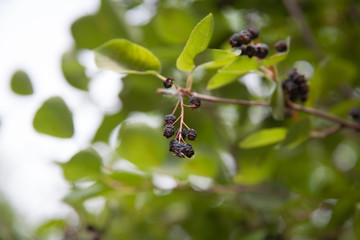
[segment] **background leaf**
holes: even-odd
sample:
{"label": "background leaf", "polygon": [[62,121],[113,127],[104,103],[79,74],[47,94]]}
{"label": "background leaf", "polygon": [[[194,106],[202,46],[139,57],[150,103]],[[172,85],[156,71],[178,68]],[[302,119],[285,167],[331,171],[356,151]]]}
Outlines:
{"label": "background leaf", "polygon": [[29,95],[33,94],[33,89],[31,81],[29,77],[24,71],[20,70],[17,70],[13,75],[11,79],[11,87],[14,93],[16,93],[20,95]]}
{"label": "background leaf", "polygon": [[222,67],[231,62],[239,55],[229,51],[218,49],[206,49],[206,50],[200,53],[194,58],[194,62],[196,66],[201,66],[204,68],[210,69],[214,69]]}
{"label": "background leaf", "polygon": [[213,17],[211,13],[210,13],[197,24],[191,33],[189,38],[182,52],[177,60],[176,65],[179,70],[186,71],[191,71],[195,65],[194,62],[194,57],[199,53],[206,49],[211,39],[212,34],[213,30]]}
{"label": "background leaf", "polygon": [[286,137],[282,143],[283,146],[295,147],[296,146],[309,138],[311,129],[311,123],[309,118],[304,118],[295,124],[289,129],[287,134]]}
{"label": "background leaf", "polygon": [[161,67],[160,61],[158,60],[156,56],[147,49],[143,47],[124,39],[118,39],[116,40],[112,40],[102,45],[95,49],[95,61],[98,67],[103,70],[111,70],[120,73],[124,73],[129,72],[126,70],[143,71],[150,71],[148,70],[160,71]]}
{"label": "background leaf", "polygon": [[276,143],[282,141],[285,137],[287,132],[287,128],[283,128],[279,127],[281,128],[273,128],[261,130],[254,133],[247,137],[242,141],[240,142],[239,146],[242,148],[253,148],[260,147]]}
{"label": "background leaf", "polygon": [[61,138],[70,138],[74,133],[74,128],[72,116],[71,112],[61,97],[51,97],[43,103],[43,104],[37,111],[33,120],[33,125],[36,131],[49,135]]}
{"label": "background leaf", "polygon": [[282,84],[278,82],[277,84],[276,82],[276,87],[274,93],[272,94],[271,101],[271,111],[272,115],[275,120],[283,120],[284,118],[284,110],[285,106],[283,90],[282,88]]}
{"label": "background leaf", "polygon": [[64,53],[62,57],[62,64],[61,66],[63,74],[67,82],[72,86],[81,90],[87,91],[88,89],[89,78],[85,75],[85,67],[81,65],[78,61],[76,57],[76,53],[73,51],[69,51],[71,52]]}
{"label": "background leaf", "polygon": [[95,151],[90,149],[91,150],[85,150],[81,151],[73,156],[68,162],[61,164],[63,171],[64,176],[66,180],[70,181],[87,180],[94,180],[98,178],[101,172],[102,159]]}

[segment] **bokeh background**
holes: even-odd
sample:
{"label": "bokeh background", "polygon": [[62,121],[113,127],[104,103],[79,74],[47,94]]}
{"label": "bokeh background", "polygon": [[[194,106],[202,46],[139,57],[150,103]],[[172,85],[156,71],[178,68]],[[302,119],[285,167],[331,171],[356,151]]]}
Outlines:
{"label": "bokeh background", "polygon": [[[195,145],[197,154],[194,159],[182,161],[171,156],[167,150],[167,141],[161,138],[162,117],[172,111],[177,99],[156,94],[156,89],[162,86],[161,82],[149,76],[132,75],[126,76],[98,70],[93,59],[93,49],[112,38],[124,38],[149,48],[162,62],[162,75],[174,77],[179,85],[184,85],[187,75],[175,69],[175,63],[193,27],[210,12],[214,14],[215,26],[210,48],[230,49],[227,42],[230,35],[253,26],[260,30],[260,40],[270,45],[272,55],[276,41],[291,37],[291,48],[288,58],[278,66],[280,77],[285,80],[287,71],[295,66],[310,78],[310,97],[306,105],[324,110],[350,121],[348,113],[352,106],[360,106],[359,72],[360,46],[357,41],[360,37],[360,2],[353,0],[336,1],[278,0],[261,1],[203,0],[61,0],[1,0],[0,5],[0,209],[0,239],[95,239],[100,236],[107,239],[360,239],[360,221],[359,192],[360,154],[358,133],[346,130],[323,139],[301,139],[291,148],[273,145],[249,150],[239,148],[238,143],[246,136],[258,129],[283,126],[290,128],[296,124],[292,118],[279,122],[272,119],[268,109],[257,107],[243,107],[205,103],[200,111],[187,111],[186,122],[198,131],[199,136]],[[230,85],[210,92],[206,91],[206,83],[215,72],[200,69],[194,73],[194,89],[198,92],[230,98],[268,101],[274,89],[274,85],[254,74],[246,75]],[[32,124],[35,114],[45,101],[54,96],[60,96],[71,111],[75,132],[69,137],[61,138],[47,135],[35,130]],[[85,160],[94,161],[96,166],[87,168],[88,164],[78,165],[73,173],[69,174],[66,163],[82,150],[88,151]],[[18,70],[24,71],[32,85],[33,93],[27,88],[24,94],[11,84]],[[321,129],[332,126],[327,122],[300,114],[300,118],[311,122],[312,128]],[[80,168],[89,169],[83,173]]]}

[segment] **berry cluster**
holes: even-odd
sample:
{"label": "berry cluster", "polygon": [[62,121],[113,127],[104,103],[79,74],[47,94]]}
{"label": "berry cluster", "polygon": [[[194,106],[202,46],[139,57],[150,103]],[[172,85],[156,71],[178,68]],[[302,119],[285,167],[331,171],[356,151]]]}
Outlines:
{"label": "berry cluster", "polygon": [[246,55],[250,58],[254,56],[255,56],[261,59],[265,58],[268,54],[269,53],[269,49],[267,45],[263,43],[257,43],[255,46],[252,42],[252,40],[254,40],[259,37],[259,32],[257,29],[253,28],[249,28],[249,29],[241,31],[240,33],[236,33],[231,36],[229,40],[229,43],[232,47],[237,48],[241,50],[241,55]]}
{"label": "berry cluster", "polygon": [[360,124],[360,108],[356,107],[353,107],[350,112],[350,115],[353,119],[354,120],[358,123]]}
{"label": "berry cluster", "polygon": [[[173,113],[165,116],[164,123],[163,135],[167,138],[171,137],[175,134],[175,138],[175,139],[170,141],[169,146],[169,151],[174,153],[175,156],[182,158],[186,157],[190,158],[195,154],[194,150],[191,145],[185,142],[186,139],[193,141],[196,139],[197,133],[194,129],[189,128],[183,121],[183,115],[181,115],[177,118],[173,115],[176,111],[178,104],[174,109]],[[193,96],[189,98],[189,105],[183,105],[181,101],[182,107],[186,106],[194,109],[200,107],[201,103],[200,99]],[[175,129],[174,125],[178,122],[179,118],[181,123],[179,128],[175,133]],[[187,130],[183,128],[183,124],[187,129]]]}
{"label": "berry cluster", "polygon": [[288,99],[293,102],[297,100],[299,98],[301,102],[305,102],[307,100],[308,96],[309,88],[307,84],[305,76],[298,73],[296,69],[292,69],[288,74],[288,78],[282,83],[282,87],[287,98]]}

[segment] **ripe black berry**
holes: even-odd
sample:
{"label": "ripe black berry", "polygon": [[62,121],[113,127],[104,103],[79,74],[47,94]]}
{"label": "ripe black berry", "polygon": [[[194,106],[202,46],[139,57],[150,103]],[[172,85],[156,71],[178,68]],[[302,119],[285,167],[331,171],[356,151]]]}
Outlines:
{"label": "ripe black berry", "polygon": [[164,121],[165,125],[168,124],[172,124],[176,121],[176,117],[174,115],[170,114],[165,116],[165,120]]}
{"label": "ripe black berry", "polygon": [[250,57],[248,58],[250,58],[256,55],[257,49],[254,45],[251,44],[247,46],[246,51],[246,55]]}
{"label": "ripe black berry", "polygon": [[186,157],[190,158],[194,155],[194,151],[191,145],[189,144],[185,144],[182,151],[183,151],[183,153]]}
{"label": "ripe black berry", "polygon": [[184,152],[186,153],[185,146],[185,144],[181,143],[179,143],[175,145],[174,150],[174,154],[179,157],[182,158],[184,158],[185,157]]}
{"label": "ripe black berry", "polygon": [[256,39],[259,35],[259,31],[257,29],[253,28],[248,28],[247,31],[251,33],[251,40],[252,40]]}
{"label": "ripe black berry", "polygon": [[309,87],[307,85],[305,76],[298,73],[296,69],[292,69],[288,74],[289,77],[282,83],[282,87],[288,99],[292,101],[297,101],[295,100],[300,99],[300,101],[305,102],[308,98]]}
{"label": "ripe black berry", "polygon": [[166,88],[171,88],[174,80],[173,78],[168,78],[164,81],[163,82],[163,86]]}
{"label": "ripe black berry", "polygon": [[[186,140],[184,139],[186,139],[187,131],[184,129],[182,129],[182,131],[181,135],[182,139]],[[179,128],[176,132],[176,135],[174,136],[178,136]],[[176,137],[176,140],[179,140],[179,137]]]}
{"label": "ripe black berry", "polygon": [[189,140],[194,141],[197,135],[197,133],[194,129],[190,129],[188,130],[186,135]]}
{"label": "ripe black berry", "polygon": [[266,57],[268,55],[269,51],[269,49],[267,45],[263,43],[258,43],[257,45],[256,43],[257,52],[256,50],[256,55],[257,57],[262,59]]}
{"label": "ripe black berry", "polygon": [[350,113],[350,115],[353,119],[358,121],[359,123],[360,117],[360,108],[356,107],[353,107],[350,112],[349,115]]}
{"label": "ripe black berry", "polygon": [[275,48],[277,51],[278,52],[286,52],[288,48],[288,46],[286,42],[282,40],[283,41],[280,41],[275,44]]}
{"label": "ripe black berry", "polygon": [[241,34],[240,33],[236,33],[232,35],[229,39],[229,44],[233,47],[240,47],[242,45],[242,41],[240,39]]}
{"label": "ripe black berry", "polygon": [[239,55],[246,55],[246,47],[247,49],[246,45],[242,45],[239,47],[237,48],[241,50],[241,54]]}
{"label": "ripe black berry", "polygon": [[199,108],[201,105],[201,100],[199,98],[192,96],[191,96],[189,100],[189,102],[192,108]]}
{"label": "ripe black berry", "polygon": [[240,32],[240,40],[242,44],[247,44],[251,41],[252,37],[252,35],[248,30],[244,30]]}
{"label": "ripe black berry", "polygon": [[174,135],[174,130],[175,132],[174,126],[171,124],[166,124],[163,130],[163,136],[167,137],[168,138]]}
{"label": "ripe black berry", "polygon": [[174,152],[175,151],[175,147],[179,144],[179,142],[175,140],[171,140],[169,144],[169,150],[170,152]]}

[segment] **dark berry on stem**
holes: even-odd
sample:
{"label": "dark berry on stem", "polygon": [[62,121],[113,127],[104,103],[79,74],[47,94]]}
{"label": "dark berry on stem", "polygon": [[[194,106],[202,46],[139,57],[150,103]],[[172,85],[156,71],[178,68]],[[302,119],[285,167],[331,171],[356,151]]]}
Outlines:
{"label": "dark berry on stem", "polygon": [[247,44],[251,41],[252,37],[252,35],[248,30],[244,30],[240,32],[240,40],[242,44]]}
{"label": "dark berry on stem", "polygon": [[168,124],[172,124],[176,121],[176,117],[174,115],[170,114],[165,116],[165,122],[164,120],[165,125]]}
{"label": "dark berry on stem", "polygon": [[259,31],[255,28],[248,28],[247,31],[251,33],[251,40],[252,40],[256,39],[259,35]]}
{"label": "dark berry on stem", "polygon": [[241,54],[239,55],[246,55],[246,47],[247,49],[246,45],[242,45],[239,47],[237,48],[241,50]]}
{"label": "dark berry on stem", "polygon": [[187,131],[187,135],[186,135],[189,140],[194,141],[196,139],[197,133],[194,129],[190,129]]}
{"label": "dark berry on stem", "polygon": [[229,39],[229,44],[233,47],[239,47],[243,44],[242,43],[240,39],[240,35],[241,37],[240,33],[236,33],[232,35]]}
{"label": "dark berry on stem", "polygon": [[294,68],[288,72],[289,79],[293,81],[295,81],[299,74],[298,73],[296,68]]}
{"label": "dark berry on stem", "polygon": [[168,138],[174,135],[174,130],[175,132],[174,126],[171,124],[166,124],[163,130],[163,136],[167,137]]}
{"label": "dark berry on stem", "polygon": [[360,120],[360,108],[358,107],[353,107],[350,112],[351,113],[349,113],[351,117],[355,120]]}
{"label": "dark berry on stem", "polygon": [[267,45],[263,43],[259,43],[257,44],[256,45],[256,50],[257,48],[256,55],[257,57],[262,59],[266,57],[268,55],[269,51],[269,49]]}
{"label": "dark berry on stem", "polygon": [[175,140],[171,140],[169,143],[169,150],[170,152],[174,152],[175,151],[175,147],[179,144],[179,142]]}
{"label": "dark berry on stem", "polygon": [[246,55],[250,57],[248,58],[250,58],[256,55],[257,49],[254,45],[251,44],[247,46],[246,51]]}
{"label": "dark berry on stem", "polygon": [[163,86],[166,88],[171,88],[174,80],[173,78],[168,78],[164,81],[163,82]]}
{"label": "dark berry on stem", "polygon": [[[182,139],[186,140],[184,139],[186,139],[187,132],[183,127],[181,135]],[[176,132],[176,135],[174,136],[178,136],[179,128]],[[179,140],[179,137],[177,137],[176,140]]]}
{"label": "dark berry on stem", "polygon": [[191,96],[189,100],[189,102],[192,108],[199,108],[201,105],[201,100],[199,98],[192,96]]}
{"label": "dark berry on stem", "polygon": [[184,152],[186,152],[185,148],[185,144],[181,143],[177,143],[179,144],[175,145],[174,151],[175,155],[181,158],[184,158],[185,157]]}
{"label": "dark berry on stem", "polygon": [[183,149],[183,153],[186,157],[190,158],[194,155],[194,151],[191,145],[189,144],[185,144]]}
{"label": "dark berry on stem", "polygon": [[288,50],[288,46],[286,42],[282,40],[283,41],[280,41],[275,44],[275,48],[277,51],[278,52],[286,52]]}

